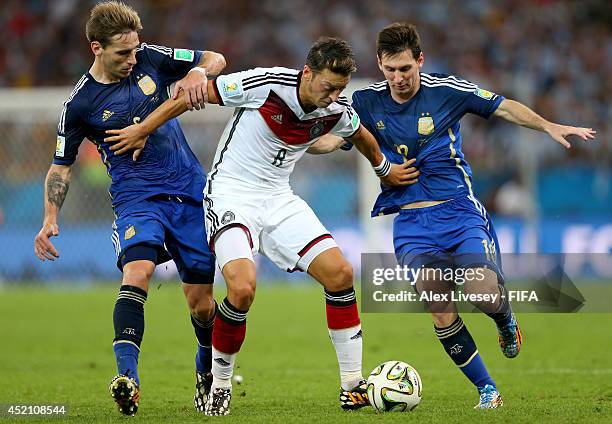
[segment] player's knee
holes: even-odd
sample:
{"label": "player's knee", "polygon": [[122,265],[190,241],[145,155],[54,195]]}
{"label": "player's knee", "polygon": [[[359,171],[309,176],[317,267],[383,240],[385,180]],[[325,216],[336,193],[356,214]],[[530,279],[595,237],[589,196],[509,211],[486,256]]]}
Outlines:
{"label": "player's knee", "polygon": [[474,277],[467,280],[462,284],[462,292],[469,294],[494,294],[499,293],[498,277],[495,271],[484,268],[477,268],[474,273]]}
{"label": "player's knee", "polygon": [[249,309],[254,300],[255,294],[255,286],[247,283],[241,283],[228,288],[228,298],[231,304],[237,308],[244,311]]}
{"label": "player's knee", "polygon": [[246,266],[241,266],[241,264],[234,264],[230,263],[224,267],[222,271],[228,287],[228,298],[232,304],[234,306],[242,310],[248,310],[253,301],[255,295],[256,279],[256,275],[254,267]]}
{"label": "player's knee", "polygon": [[333,292],[347,289],[353,286],[353,267],[346,261],[337,265],[329,272],[327,280],[325,286],[326,290]]}
{"label": "player's knee", "polygon": [[190,312],[191,314],[203,320],[207,320],[211,318],[214,312],[215,305],[212,296],[191,296],[187,299]]}
{"label": "player's knee", "polygon": [[155,265],[146,261],[137,261],[135,262],[131,262],[125,265],[123,269],[123,283],[146,289],[155,269]]}

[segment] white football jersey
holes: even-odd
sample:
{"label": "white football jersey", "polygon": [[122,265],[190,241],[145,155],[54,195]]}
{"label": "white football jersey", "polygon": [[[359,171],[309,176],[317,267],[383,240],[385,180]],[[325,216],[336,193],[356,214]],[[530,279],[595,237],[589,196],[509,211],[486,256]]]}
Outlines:
{"label": "white football jersey", "polygon": [[310,146],[323,134],[329,133],[346,138],[355,134],[360,126],[360,119],[344,97],[324,108],[319,108],[307,113],[300,102],[298,94],[301,72],[293,69],[276,67],[272,68],[259,68],[217,77],[213,84],[220,104],[236,108],[221,137],[208,178],[205,194],[232,194],[239,190],[274,193],[290,192],[289,177],[296,163]]}

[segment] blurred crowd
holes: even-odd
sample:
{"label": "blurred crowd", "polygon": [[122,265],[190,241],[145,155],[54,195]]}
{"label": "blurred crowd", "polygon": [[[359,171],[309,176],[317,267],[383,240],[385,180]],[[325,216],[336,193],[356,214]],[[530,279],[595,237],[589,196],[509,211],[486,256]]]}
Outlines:
{"label": "blurred crowd", "polygon": [[[349,40],[356,54],[359,78],[382,79],[376,63],[375,44],[377,32],[392,21],[415,22],[420,32],[426,59],[425,72],[451,73],[470,80],[485,88],[526,103],[547,118],[562,123],[592,127],[598,130],[598,142],[587,145],[574,140],[574,148],[567,152],[543,135],[525,133],[500,122],[488,123],[477,118],[468,118],[464,125],[464,152],[475,170],[476,186],[490,209],[501,213],[529,215],[529,202],[517,211],[517,199],[541,183],[529,182],[529,165],[535,156],[537,168],[560,172],[562,179],[589,172],[594,176],[576,183],[594,186],[583,190],[610,196],[610,164],[612,160],[612,144],[609,138],[612,115],[608,102],[612,89],[612,8],[607,0],[562,1],[546,0],[483,0],[445,1],[369,0],[341,1],[307,0],[240,0],[228,1],[138,0],[129,2],[139,11],[143,25],[141,41],[169,46],[220,51],[227,57],[228,72],[259,66],[301,67],[309,46],[321,35],[335,35]],[[28,87],[73,85],[92,63],[92,56],[84,34],[84,26],[93,1],[61,0],[4,0],[0,13],[0,87]],[[334,160],[320,166],[333,166]]]}

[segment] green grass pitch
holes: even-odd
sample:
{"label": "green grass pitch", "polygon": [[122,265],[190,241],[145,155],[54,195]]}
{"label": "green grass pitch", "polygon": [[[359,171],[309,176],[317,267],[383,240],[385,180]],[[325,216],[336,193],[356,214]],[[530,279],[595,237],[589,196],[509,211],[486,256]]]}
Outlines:
{"label": "green grass pitch", "polygon": [[[467,314],[463,316],[473,335],[484,359],[504,398],[504,408],[494,411],[475,411],[471,408],[478,401],[476,392],[443,352],[433,333],[430,318],[424,314],[363,314],[364,342],[364,371],[368,372],[381,362],[396,359],[408,362],[419,371],[424,384],[423,399],[419,407],[409,413],[375,414],[371,408],[355,412],[340,411],[337,398],[339,386],[335,354],[326,330],[323,295],[316,286],[261,286],[249,315],[247,337],[237,361],[237,373],[244,377],[243,385],[235,385],[231,416],[208,418],[196,412],[192,405],[195,340],[182,293],[178,285],[166,283],[160,287],[152,286],[146,308],[146,327],[139,367],[142,384],[142,398],[139,412],[132,422],[278,422],[338,423],[433,422],[612,422],[612,314],[524,314],[518,317],[524,331],[524,346],[520,356],[513,360],[506,360],[498,349],[494,324],[484,315]],[[85,290],[49,290],[38,288],[0,290],[0,404],[65,404],[70,409],[66,417],[46,419],[52,422],[122,422],[106,389],[116,370],[111,345],[113,335],[112,312],[117,290],[111,285]]]}

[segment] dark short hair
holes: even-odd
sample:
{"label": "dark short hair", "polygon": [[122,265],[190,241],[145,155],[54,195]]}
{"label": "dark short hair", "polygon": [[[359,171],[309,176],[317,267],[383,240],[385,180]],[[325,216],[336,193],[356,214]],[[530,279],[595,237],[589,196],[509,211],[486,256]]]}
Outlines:
{"label": "dark short hair", "polygon": [[384,55],[391,56],[410,50],[415,60],[418,59],[421,53],[420,38],[415,25],[406,23],[394,23],[387,26],[379,32],[377,40],[377,55],[380,60]]}
{"label": "dark short hair", "polygon": [[307,56],[306,65],[312,70],[316,72],[322,72],[325,68],[334,73],[347,76],[356,71],[357,69],[353,52],[349,44],[345,41],[339,38],[331,37],[320,37],[312,46]]}
{"label": "dark short hair", "polygon": [[91,11],[89,19],[86,24],[86,34],[87,38],[90,42],[97,41],[104,47],[108,44],[114,35],[128,33],[133,31],[137,32],[142,29],[141,21],[137,12],[131,7],[119,1],[105,1],[97,3]]}

